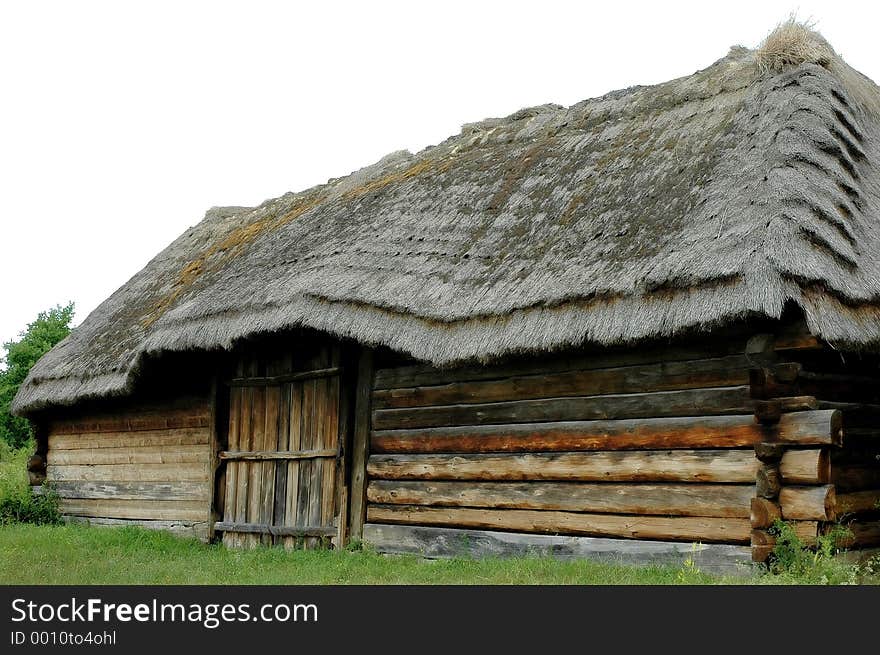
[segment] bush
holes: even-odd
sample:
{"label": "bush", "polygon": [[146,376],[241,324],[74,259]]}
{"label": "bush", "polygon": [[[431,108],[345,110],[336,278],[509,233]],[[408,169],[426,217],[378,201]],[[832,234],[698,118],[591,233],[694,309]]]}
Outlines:
{"label": "bush", "polygon": [[15,523],[31,523],[39,525],[57,524],[61,522],[58,494],[48,485],[43,485],[43,495],[34,495],[28,483],[26,468],[26,463],[34,447],[29,441],[17,450],[0,441],[0,525]]}
{"label": "bush", "polygon": [[844,563],[835,557],[841,550],[841,544],[851,535],[850,531],[839,524],[827,533],[818,537],[815,548],[807,547],[799,538],[793,526],[777,518],[771,530],[776,538],[776,543],[770,563],[770,572],[779,576],[795,578],[802,582],[817,584],[854,584],[859,574],[857,567]]}
{"label": "bush", "polygon": [[2,345],[6,353],[0,357],[0,371],[0,440],[15,448],[19,448],[33,437],[28,420],[11,415],[10,406],[20,386],[33,366],[39,358],[70,333],[70,325],[74,312],[73,302],[63,307],[58,306],[46,312],[41,312],[33,322],[20,335],[18,340],[8,342]]}

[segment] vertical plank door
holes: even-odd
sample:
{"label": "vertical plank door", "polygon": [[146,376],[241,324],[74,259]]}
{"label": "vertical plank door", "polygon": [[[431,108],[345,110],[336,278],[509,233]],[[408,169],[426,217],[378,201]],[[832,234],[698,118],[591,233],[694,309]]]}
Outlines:
{"label": "vertical plank door", "polygon": [[254,547],[259,545],[316,548],[338,541],[346,521],[342,449],[346,406],[342,396],[341,353],[337,344],[311,349],[308,355],[243,355],[229,384],[228,450],[218,454],[226,467],[226,502],[222,521],[215,525],[215,531],[223,532],[223,543],[230,547]]}

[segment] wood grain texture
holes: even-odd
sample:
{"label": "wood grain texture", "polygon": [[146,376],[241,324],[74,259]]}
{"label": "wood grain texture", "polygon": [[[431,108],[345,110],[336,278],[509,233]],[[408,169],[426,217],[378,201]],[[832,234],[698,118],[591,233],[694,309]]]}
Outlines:
{"label": "wood grain texture", "polygon": [[807,449],[805,450],[787,450],[783,455],[780,461],[780,473],[785,484],[827,484],[831,478],[831,462],[829,452],[824,449]]}
{"label": "wood grain texture", "polygon": [[210,431],[205,428],[180,428],[176,429],[146,430],[132,433],[118,432],[75,434],[52,434],[49,438],[49,450],[63,451],[83,449],[87,450],[109,448],[169,447],[198,445],[202,444],[207,445],[210,441]]}
{"label": "wood grain texture", "polygon": [[712,387],[734,386],[748,383],[749,364],[744,354],[725,357],[612,368],[569,371],[559,373],[522,375],[492,380],[451,382],[439,385],[377,390],[373,396],[373,405],[377,409],[418,407],[580,396],[638,393]]}
{"label": "wood grain texture", "polygon": [[478,482],[372,480],[368,487],[367,496],[370,503],[387,504],[515,509],[554,510],[622,514],[749,518],[749,505],[754,493],[753,485],[717,485],[580,483],[572,482]]}
{"label": "wood grain texture", "polygon": [[375,430],[422,428],[448,426],[467,426],[552,421],[570,421],[718,415],[753,414],[753,406],[748,385],[713,389],[698,389],[662,392],[544,399],[480,404],[456,405],[416,408],[373,410],[372,425]]}
{"label": "wood grain texture", "polygon": [[513,361],[487,366],[474,365],[440,369],[426,364],[417,364],[376,369],[374,384],[375,389],[401,388],[479,380],[502,379],[520,375],[547,374],[569,371],[576,371],[713,358],[744,354],[747,338],[752,335],[741,334],[728,339],[717,339],[707,342],[662,347],[606,349],[587,353],[566,353],[562,355],[549,354],[538,358],[524,358]]}
{"label": "wood grain texture", "polygon": [[178,480],[187,481],[210,481],[210,468],[207,461],[202,463],[162,464],[126,464],[93,466],[89,465],[63,465],[47,467],[47,477],[51,481],[159,481],[157,482]]}
{"label": "wood grain texture", "polygon": [[92,499],[151,500],[200,500],[206,502],[210,500],[210,488],[202,482],[191,482],[178,480],[170,481],[144,481],[140,482],[94,481],[77,480],[75,481],[57,481],[53,483],[56,490],[60,497],[68,499]]}
{"label": "wood grain texture", "polygon": [[629,516],[551,511],[430,507],[387,505],[369,505],[366,519],[372,523],[386,523],[431,526],[446,526],[542,533],[624,537],[638,539],[738,543],[749,543],[751,528],[748,518],[710,518],[643,516]]}
{"label": "wood grain texture", "polygon": [[588,558],[611,563],[644,566],[656,565],[681,566],[687,561],[692,562],[699,570],[724,575],[748,575],[752,572],[749,564],[750,548],[736,545],[677,542],[534,534],[457,528],[379,524],[369,523],[364,526],[363,540],[379,553],[415,555],[428,558],[465,557],[463,558],[546,556],[564,560]]}
{"label": "wood grain texture", "polygon": [[85,499],[63,498],[60,501],[60,508],[63,514],[101,518],[116,518],[162,520],[184,520],[205,522],[205,512],[206,502],[202,501],[179,500],[109,499]]}
{"label": "wood grain texture", "polygon": [[48,454],[48,464],[56,466],[69,465],[88,465],[92,466],[122,464],[167,464],[190,463],[209,463],[211,454],[209,444],[200,444],[189,446],[147,446],[81,449],[67,451],[51,449]]}
{"label": "wood grain texture", "polygon": [[349,536],[356,539],[361,538],[366,514],[366,499],[367,459],[372,447],[370,438],[371,404],[374,371],[373,367],[374,355],[372,349],[364,348],[360,351],[355,387],[354,402],[354,417],[352,429],[352,449]]}
{"label": "wood grain texture", "polygon": [[779,501],[784,519],[832,521],[835,519],[835,491],[833,485],[823,485],[821,486],[783,486],[779,494]]}
{"label": "wood grain texture", "polygon": [[700,416],[676,418],[655,418],[535,423],[385,430],[377,430],[372,433],[371,451],[377,453],[415,453],[539,452],[589,450],[730,448],[751,446],[766,438],[766,429],[749,414],[728,416]]}
{"label": "wood grain texture", "polygon": [[568,480],[578,481],[687,482],[753,483],[759,463],[750,450],[723,450],[612,451],[510,454],[378,454],[370,456],[367,471],[370,478],[409,480]]}
{"label": "wood grain texture", "polygon": [[759,497],[755,497],[750,499],[750,521],[752,528],[761,529],[766,529],[771,527],[775,521],[782,518],[782,512],[778,503],[772,500]]}

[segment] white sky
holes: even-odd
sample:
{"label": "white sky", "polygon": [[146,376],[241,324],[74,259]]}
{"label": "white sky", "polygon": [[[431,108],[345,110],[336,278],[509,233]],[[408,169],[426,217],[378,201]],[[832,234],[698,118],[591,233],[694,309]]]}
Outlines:
{"label": "white sky", "polygon": [[213,205],[250,205],[338,177],[402,148],[416,151],[458,132],[461,124],[547,102],[566,105],[619,88],[665,81],[710,65],[734,44],[753,46],[792,11],[811,19],[850,64],[880,82],[880,48],[876,47],[880,8],[870,2],[790,2],[773,0],[726,2],[561,2],[550,0],[487,2],[312,2],[102,2],[85,0],[0,2],[0,334],[0,344],[14,337],[40,311],[72,299],[77,304],[77,323]]}

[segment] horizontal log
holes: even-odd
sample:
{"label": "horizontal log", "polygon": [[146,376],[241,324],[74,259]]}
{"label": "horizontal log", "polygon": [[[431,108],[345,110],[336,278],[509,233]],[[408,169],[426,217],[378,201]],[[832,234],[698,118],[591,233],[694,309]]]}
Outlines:
{"label": "horizontal log", "polygon": [[836,494],[835,501],[835,513],[839,517],[849,514],[865,512],[880,511],[880,489],[872,489],[853,492]]}
{"label": "horizontal log", "polygon": [[109,412],[103,415],[56,421],[51,422],[48,430],[50,435],[116,433],[206,427],[210,427],[211,415],[208,400],[200,400],[198,404],[191,407],[159,409],[151,412]]}
{"label": "horizontal log", "polygon": [[372,416],[372,425],[376,430],[430,427],[522,423],[528,422],[598,420],[743,414],[753,414],[753,403],[749,396],[749,386],[659,392],[529,400],[493,403],[439,406],[434,407],[374,410]]}
{"label": "horizontal log", "polygon": [[374,380],[374,389],[401,388],[469,381],[500,379],[521,375],[541,373],[546,374],[569,371],[588,370],[669,362],[708,359],[744,353],[747,336],[743,334],[737,338],[712,340],[702,344],[690,343],[683,346],[664,344],[654,348],[637,348],[605,349],[591,353],[575,354],[568,352],[558,356],[550,355],[540,358],[529,357],[506,363],[489,365],[474,365],[452,368],[439,368],[425,364],[419,364],[376,369]]}
{"label": "horizontal log", "polygon": [[62,498],[59,503],[62,514],[94,517],[136,519],[169,520],[205,520],[209,513],[208,503],[201,501],[154,500],[92,499],[80,499]]}
{"label": "horizontal log", "polygon": [[94,481],[160,481],[171,482],[179,480],[186,481],[201,481],[210,479],[210,469],[208,464],[187,463],[183,464],[128,464],[91,466],[87,465],[71,465],[47,466],[47,478],[51,481],[73,481],[77,480]]}
{"label": "horizontal log", "polygon": [[835,519],[835,493],[833,485],[823,485],[821,486],[784,486],[779,493],[779,501],[784,519],[832,521]]}
{"label": "horizontal log", "polygon": [[48,453],[48,465],[102,465],[125,464],[172,464],[208,462],[211,456],[210,447],[206,444],[185,446],[147,446],[66,450],[50,449]]}
{"label": "horizontal log", "polygon": [[782,518],[781,509],[777,502],[759,497],[751,498],[750,505],[750,523],[752,528],[759,529],[765,529],[771,527],[775,521]]}
{"label": "horizontal log", "polygon": [[837,410],[815,410],[800,412],[788,413],[781,416],[776,428],[774,441],[781,443],[797,445],[840,445],[843,437],[842,413]]}
{"label": "horizontal log", "polygon": [[371,478],[413,480],[542,480],[660,482],[697,482],[750,483],[754,481],[758,463],[750,450],[678,450],[674,451],[614,451],[512,454],[464,454],[460,455],[438,454],[378,454],[370,456],[366,472]]}
{"label": "horizontal log", "polygon": [[209,536],[209,523],[205,521],[156,520],[117,519],[73,516],[66,516],[62,518],[66,523],[84,524],[96,527],[107,527],[114,528],[132,526],[154,530],[163,530],[180,537],[196,538],[207,543]]}
{"label": "horizontal log", "polygon": [[167,482],[119,482],[111,481],[101,482],[79,481],[62,481],[54,482],[54,488],[60,497],[75,499],[94,499],[167,500],[196,500],[209,501],[211,496],[211,486],[207,481],[201,482],[192,482],[176,480]]}
{"label": "horizontal log", "polygon": [[809,449],[807,450],[789,450],[784,453],[780,462],[780,471],[784,484],[826,484],[830,482],[831,476],[831,461],[827,449]]}
{"label": "horizontal log", "polygon": [[763,422],[774,422],[778,421],[782,414],[792,412],[814,410],[820,408],[820,403],[815,397],[809,396],[794,396],[792,397],[782,397],[755,401],[755,414],[757,418]]}
{"label": "horizontal log", "polygon": [[367,488],[368,502],[382,504],[548,510],[621,514],[721,517],[749,517],[749,501],[754,494],[752,485],[732,485],[632,484],[560,482],[482,482],[372,480]]}
{"label": "horizontal log", "polygon": [[466,527],[523,532],[623,537],[637,539],[740,543],[749,543],[750,527],[748,519],[730,518],[628,516],[550,511],[497,509],[451,508],[381,505],[368,505],[367,521],[377,523]]}
{"label": "horizontal log", "polygon": [[49,438],[49,451],[84,449],[154,447],[167,447],[209,444],[211,436],[210,430],[203,428],[180,428],[178,429],[147,430],[135,432],[109,432],[97,434],[92,433],[82,434],[51,434]]}
{"label": "horizontal log", "polygon": [[228,381],[227,385],[231,387],[255,387],[276,386],[288,383],[337,376],[341,375],[343,370],[341,367],[331,367],[316,370],[299,372],[275,376],[253,377],[244,377],[234,378]]}
{"label": "horizontal log", "polygon": [[223,451],[219,453],[219,458],[223,460],[255,460],[259,461],[278,460],[293,460],[323,458],[335,458],[338,454],[337,449],[314,449],[310,450],[282,451]]}
{"label": "horizontal log", "polygon": [[842,492],[857,491],[869,489],[880,488],[880,465],[839,464],[833,463],[831,476],[832,482],[838,491]]}
{"label": "horizontal log", "polygon": [[853,521],[845,525],[850,534],[847,538],[842,539],[840,545],[849,548],[866,548],[880,545],[880,521]]}
{"label": "horizontal log", "polygon": [[219,522],[214,524],[214,530],[218,532],[233,532],[255,534],[266,534],[276,536],[305,536],[318,537],[322,536],[331,537],[336,536],[339,529],[335,527],[319,526],[303,526],[299,527],[289,526],[276,526],[248,523],[226,522]]}
{"label": "horizontal log", "polygon": [[[818,521],[800,520],[794,520],[787,523],[794,529],[795,534],[802,544],[809,546],[814,546],[817,542],[817,538],[820,525]],[[776,538],[771,530],[761,529],[753,529],[751,532],[751,544],[754,546],[769,546],[772,548],[776,543]]]}
{"label": "horizontal log", "polygon": [[754,563],[765,563],[773,553],[774,545],[761,545],[753,544],[751,547],[751,558]]}
{"label": "horizontal log", "polygon": [[530,374],[491,380],[456,382],[438,385],[379,390],[373,393],[373,406],[378,409],[418,407],[564,397],[638,393],[712,387],[736,386],[748,383],[749,363],[744,355],[734,355],[726,357],[587,370],[570,371],[547,374]]}
{"label": "horizontal log", "polygon": [[749,446],[766,438],[765,429],[757,423],[752,415],[736,415],[598,421],[579,421],[388,430],[373,431],[371,442],[371,452],[380,453],[403,452],[415,453],[446,452],[464,453],[475,452],[508,452],[592,450],[730,448]]}
{"label": "horizontal log", "polygon": [[748,559],[750,551],[749,547],[721,544],[689,543],[520,533],[454,528],[377,524],[369,523],[364,526],[364,541],[378,552],[390,554],[411,554],[429,558],[463,557],[468,558],[494,558],[547,556],[562,560],[587,558],[617,564],[648,566],[665,565],[679,567],[688,561],[701,571],[726,575],[749,575]]}

